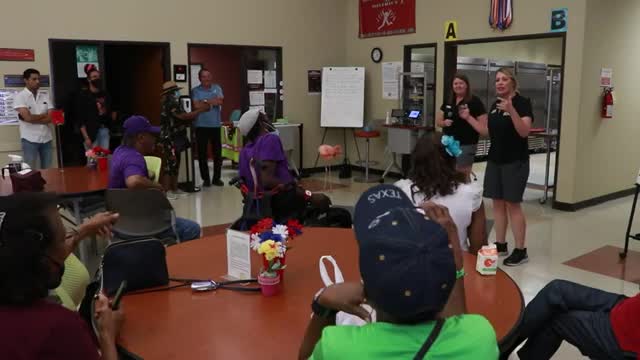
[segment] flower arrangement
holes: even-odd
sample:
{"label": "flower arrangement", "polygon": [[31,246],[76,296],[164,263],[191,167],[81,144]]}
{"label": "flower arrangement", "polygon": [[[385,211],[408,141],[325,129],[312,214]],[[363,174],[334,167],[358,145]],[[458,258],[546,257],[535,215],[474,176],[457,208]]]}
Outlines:
{"label": "flower arrangement", "polygon": [[95,148],[90,149],[85,152],[86,157],[90,159],[94,159],[94,160],[98,158],[105,157],[111,154],[110,150],[109,149],[105,149],[99,146],[93,147]]}
{"label": "flower arrangement", "polygon": [[250,229],[251,245],[252,249],[262,256],[263,260],[263,266],[261,270],[261,276],[270,277],[278,277],[286,267],[285,262],[285,256],[286,252],[289,248],[288,243],[289,241],[302,233],[302,225],[296,220],[290,220],[285,224],[280,224],[276,223],[270,218],[266,218],[261,220]]}

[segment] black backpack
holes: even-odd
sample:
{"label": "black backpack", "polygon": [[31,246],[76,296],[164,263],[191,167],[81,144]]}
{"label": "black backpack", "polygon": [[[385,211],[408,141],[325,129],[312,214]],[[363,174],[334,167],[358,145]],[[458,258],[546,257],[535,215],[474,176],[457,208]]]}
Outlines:
{"label": "black backpack", "polygon": [[352,218],[350,213],[347,209],[338,207],[332,207],[325,210],[310,209],[306,214],[304,220],[304,225],[310,227],[320,227],[343,228],[352,228]]}

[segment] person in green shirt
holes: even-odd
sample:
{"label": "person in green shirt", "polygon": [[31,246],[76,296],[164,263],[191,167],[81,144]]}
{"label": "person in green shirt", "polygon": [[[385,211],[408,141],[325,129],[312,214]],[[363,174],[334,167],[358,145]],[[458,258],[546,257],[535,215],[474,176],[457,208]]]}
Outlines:
{"label": "person in green shirt", "polygon": [[[439,360],[472,359],[477,360],[498,359],[499,355],[495,332],[488,320],[481,316],[466,314],[463,275],[463,262],[456,227],[446,207],[428,202],[417,210],[403,191],[393,185],[379,185],[364,193],[356,204],[354,227],[359,246],[359,262],[362,281],[336,284],[320,290],[313,298],[312,307],[313,315],[307,328],[299,354],[300,359],[322,360],[359,359],[420,359]],[[368,322],[365,326],[335,326],[336,313],[340,311],[357,316]],[[366,303],[376,311],[377,322],[370,323],[370,314],[362,305]]]}

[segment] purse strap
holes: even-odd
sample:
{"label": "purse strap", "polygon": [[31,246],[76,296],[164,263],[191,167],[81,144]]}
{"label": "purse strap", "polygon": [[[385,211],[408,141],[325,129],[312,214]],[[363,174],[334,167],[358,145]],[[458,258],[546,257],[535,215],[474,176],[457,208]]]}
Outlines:
{"label": "purse strap", "polygon": [[438,319],[432,331],[429,336],[423,344],[421,348],[418,352],[414,357],[414,360],[419,360],[423,359],[436,340],[440,333],[445,322],[445,319]]}

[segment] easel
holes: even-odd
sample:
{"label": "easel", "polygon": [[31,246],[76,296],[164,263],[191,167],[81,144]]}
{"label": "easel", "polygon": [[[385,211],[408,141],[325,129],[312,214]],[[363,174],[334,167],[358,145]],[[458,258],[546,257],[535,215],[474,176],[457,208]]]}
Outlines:
{"label": "easel", "polygon": [[[349,163],[347,147],[347,137],[346,133],[348,128],[343,128],[344,155],[344,160],[343,164],[347,164]],[[352,135],[358,156],[358,160],[361,160],[361,158],[355,135],[355,129],[351,128]],[[327,133],[330,128],[326,127],[324,130],[323,136],[320,144],[324,144],[326,139]],[[317,167],[320,155],[318,152],[313,168]]]}
{"label": "easel", "polygon": [[638,198],[640,191],[640,184],[636,183],[635,186],[635,193],[630,215],[627,228],[625,239],[625,243],[623,252],[619,253],[620,259],[625,259],[627,255],[629,243],[629,239],[640,240],[640,233],[634,234],[636,235],[631,235],[631,229],[633,222]]}

